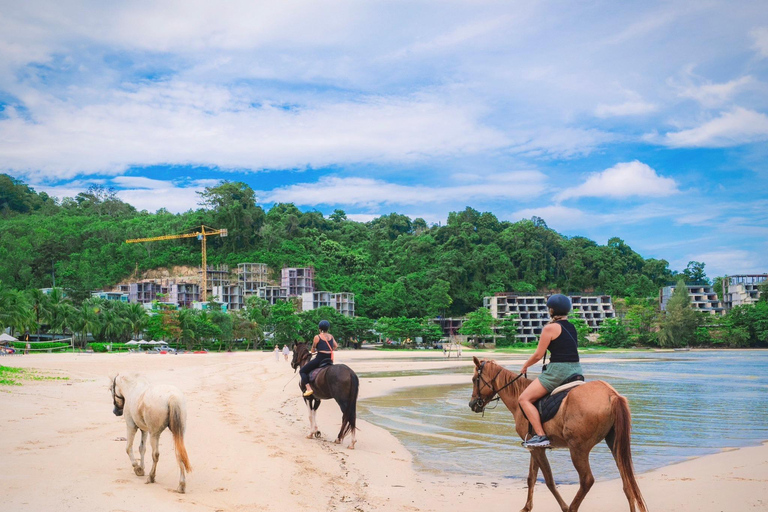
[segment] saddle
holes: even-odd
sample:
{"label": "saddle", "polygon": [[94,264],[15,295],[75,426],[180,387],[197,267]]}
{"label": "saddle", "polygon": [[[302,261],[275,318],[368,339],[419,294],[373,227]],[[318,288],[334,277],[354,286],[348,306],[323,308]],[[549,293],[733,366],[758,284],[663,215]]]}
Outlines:
{"label": "saddle", "polygon": [[563,384],[534,403],[540,415],[542,424],[553,418],[557,413],[563,401],[570,391],[579,386],[585,383],[583,375],[575,374],[567,378]]}
{"label": "saddle", "polygon": [[317,376],[321,371],[323,371],[329,366],[333,364],[333,362],[331,359],[327,359],[320,363],[319,367],[311,371],[309,375],[309,379],[310,383],[314,383]]}

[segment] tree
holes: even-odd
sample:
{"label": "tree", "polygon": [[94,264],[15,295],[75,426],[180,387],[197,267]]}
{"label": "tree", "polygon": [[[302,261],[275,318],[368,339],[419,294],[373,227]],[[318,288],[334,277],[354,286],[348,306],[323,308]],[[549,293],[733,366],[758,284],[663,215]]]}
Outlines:
{"label": "tree", "polygon": [[474,338],[479,341],[493,337],[493,332],[492,328],[496,322],[489,309],[484,307],[480,307],[475,311],[468,314],[467,319],[462,325],[457,333]]}
{"label": "tree", "polygon": [[599,331],[599,340],[602,345],[609,347],[625,347],[630,345],[631,341],[629,335],[625,326],[621,319],[615,318],[608,318],[601,324]]}
{"label": "tree", "polygon": [[501,319],[499,331],[503,336],[503,340],[497,340],[497,346],[509,346],[517,342],[516,337],[519,331],[519,317],[516,315],[512,315]]}
{"label": "tree", "polygon": [[299,328],[300,326],[299,319],[295,314],[295,307],[293,303],[289,301],[278,301],[272,307],[269,322],[274,329],[273,344],[291,344],[299,340]]}
{"label": "tree", "polygon": [[581,346],[585,345],[589,343],[588,336],[592,330],[584,319],[578,316],[573,316],[570,320],[577,332],[577,343]]}
{"label": "tree", "polygon": [[693,284],[698,283],[709,283],[709,280],[704,272],[705,264],[706,263],[694,261],[689,261],[687,268],[682,272],[685,278],[685,282]]}
{"label": "tree", "polygon": [[659,341],[662,346],[690,346],[695,340],[696,330],[699,325],[699,320],[696,312],[691,309],[689,295],[685,280],[681,278],[677,283],[672,295],[667,303],[666,309],[666,313],[661,322],[661,327],[659,333]]}

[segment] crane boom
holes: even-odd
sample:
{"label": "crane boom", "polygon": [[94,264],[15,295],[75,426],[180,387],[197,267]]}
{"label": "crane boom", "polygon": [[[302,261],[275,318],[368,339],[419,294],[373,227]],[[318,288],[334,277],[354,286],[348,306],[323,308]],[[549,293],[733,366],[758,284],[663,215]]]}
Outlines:
{"label": "crane boom", "polygon": [[201,299],[204,303],[207,299],[207,256],[206,251],[207,241],[207,237],[217,235],[224,237],[228,236],[228,229],[215,229],[202,225],[199,232],[188,233],[173,235],[167,235],[152,237],[132,239],[126,240],[126,243],[135,243],[168,240],[188,238],[196,238],[201,241],[202,251],[202,272]]}

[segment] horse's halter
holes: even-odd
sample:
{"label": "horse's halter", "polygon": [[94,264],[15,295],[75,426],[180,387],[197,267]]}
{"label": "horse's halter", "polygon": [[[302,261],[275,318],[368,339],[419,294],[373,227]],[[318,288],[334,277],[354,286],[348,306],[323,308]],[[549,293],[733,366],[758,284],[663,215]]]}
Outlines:
{"label": "horse's halter", "polygon": [[[480,365],[477,369],[477,380],[474,381],[477,388],[476,393],[473,393],[472,399],[477,401],[474,403],[480,408],[475,412],[484,412],[485,407],[492,401],[500,399],[499,393],[525,374],[520,374],[499,389],[496,389],[495,383],[496,379],[501,373],[504,367],[500,367],[499,370],[493,378],[488,381],[483,377],[483,370],[487,361],[482,361]],[[480,393],[481,389],[480,385],[481,381],[484,386],[491,388],[492,393],[486,397],[483,397]]]}
{"label": "horse's halter", "polygon": [[[121,411],[125,405],[125,398],[116,392],[116,377],[115,377],[112,384],[111,388],[111,392],[113,397],[113,404],[116,411],[119,410]],[[121,404],[119,406],[117,400],[121,400]]]}
{"label": "horse's halter", "polygon": [[[301,362],[307,360],[312,357],[307,347],[306,349],[306,344],[296,344],[293,351],[294,353],[291,365],[294,370],[295,370],[304,364]],[[306,350],[300,355],[299,347],[304,347]],[[304,352],[306,353],[307,357],[304,356]]]}

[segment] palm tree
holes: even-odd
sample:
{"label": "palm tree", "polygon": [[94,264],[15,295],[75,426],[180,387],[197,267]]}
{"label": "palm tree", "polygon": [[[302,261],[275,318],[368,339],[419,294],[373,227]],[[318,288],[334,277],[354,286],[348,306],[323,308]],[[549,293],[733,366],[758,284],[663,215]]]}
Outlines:
{"label": "palm tree", "polygon": [[22,331],[33,322],[33,317],[29,302],[23,292],[6,288],[0,283],[0,327],[5,328],[10,327],[12,335],[14,331]]}
{"label": "palm tree", "polygon": [[143,305],[138,303],[133,303],[128,305],[126,312],[126,318],[130,326],[130,328],[134,338],[138,338],[140,334],[147,325],[148,317],[147,312]]}
{"label": "palm tree", "polygon": [[50,303],[48,295],[44,293],[41,289],[33,288],[26,291],[29,302],[31,305],[35,323],[38,342],[42,323],[50,314]]}

